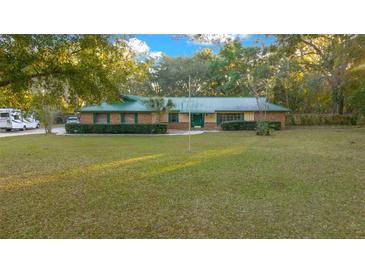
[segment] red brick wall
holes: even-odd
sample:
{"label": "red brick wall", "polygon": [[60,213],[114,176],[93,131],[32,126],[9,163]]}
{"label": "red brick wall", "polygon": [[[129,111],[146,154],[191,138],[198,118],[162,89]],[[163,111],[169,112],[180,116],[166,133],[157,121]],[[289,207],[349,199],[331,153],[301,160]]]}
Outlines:
{"label": "red brick wall", "polygon": [[205,122],[204,128],[207,129],[216,129],[220,128],[220,126],[216,126],[218,125],[214,122]]}
{"label": "red brick wall", "polygon": [[138,113],[138,123],[141,124],[151,124],[152,122],[152,114],[150,113]]}
{"label": "red brick wall", "polygon": [[[189,123],[184,122],[181,122],[177,123],[168,123],[168,129],[175,129],[184,130],[188,130],[189,126],[188,128]],[[205,123],[205,125],[203,129],[219,129],[220,127],[215,124],[217,123]]]}
{"label": "red brick wall", "polygon": [[92,124],[93,122],[93,113],[80,113],[80,123],[83,124]]}
{"label": "red brick wall", "polygon": [[[281,127],[284,128],[285,128],[285,122],[286,118],[285,113],[281,112],[267,112],[266,115],[267,120],[272,121],[280,121],[281,123]],[[260,114],[259,112],[255,112],[255,120],[258,120],[260,118]]]}
{"label": "red brick wall", "polygon": [[188,127],[189,123],[184,122],[180,122],[178,123],[168,123],[168,129],[175,129],[184,130],[188,130]]}

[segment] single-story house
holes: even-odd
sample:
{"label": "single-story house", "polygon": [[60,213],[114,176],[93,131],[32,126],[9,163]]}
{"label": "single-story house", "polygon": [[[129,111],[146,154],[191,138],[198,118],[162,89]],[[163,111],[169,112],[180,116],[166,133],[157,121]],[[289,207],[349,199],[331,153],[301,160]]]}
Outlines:
{"label": "single-story house", "polygon": [[[85,124],[134,124],[167,123],[169,129],[187,129],[189,121],[189,108],[191,112],[191,124],[192,128],[196,128],[215,129],[220,128],[221,123],[225,121],[237,120],[252,121],[257,120],[260,114],[256,97],[190,97],[164,97],[165,103],[170,99],[173,103],[173,108],[168,112],[158,113],[146,103],[148,97],[124,95],[120,102],[112,103],[103,103],[99,105],[93,105],[84,107],[80,109],[80,123]],[[280,121],[283,129],[285,126],[285,113],[290,110],[282,106],[270,103],[263,96],[258,101],[260,105],[260,109],[266,109],[266,119],[272,121]]]}

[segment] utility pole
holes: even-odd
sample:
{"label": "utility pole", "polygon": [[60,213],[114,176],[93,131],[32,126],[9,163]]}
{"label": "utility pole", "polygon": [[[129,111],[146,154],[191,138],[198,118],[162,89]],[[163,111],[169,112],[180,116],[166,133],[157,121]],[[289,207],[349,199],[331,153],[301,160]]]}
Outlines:
{"label": "utility pole", "polygon": [[190,80],[190,76],[189,74],[188,87],[189,97],[188,101],[189,117],[189,124],[188,129],[189,127],[188,140],[189,140],[188,143],[188,151],[190,154],[191,150],[191,89]]}

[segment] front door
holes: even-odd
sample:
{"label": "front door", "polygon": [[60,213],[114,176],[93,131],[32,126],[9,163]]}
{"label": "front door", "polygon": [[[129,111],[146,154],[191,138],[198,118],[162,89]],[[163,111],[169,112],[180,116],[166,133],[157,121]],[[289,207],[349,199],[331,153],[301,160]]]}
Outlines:
{"label": "front door", "polygon": [[191,127],[194,128],[204,128],[204,119],[203,114],[199,113],[194,113],[192,114],[191,123]]}

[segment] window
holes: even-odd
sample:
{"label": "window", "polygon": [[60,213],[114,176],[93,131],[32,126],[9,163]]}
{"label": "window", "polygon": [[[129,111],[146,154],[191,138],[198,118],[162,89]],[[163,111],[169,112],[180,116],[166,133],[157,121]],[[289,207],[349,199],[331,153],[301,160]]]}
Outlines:
{"label": "window", "polygon": [[179,121],[179,114],[177,113],[169,113],[168,121],[171,123],[178,123]]}
{"label": "window", "polygon": [[233,121],[244,120],[243,115],[243,113],[219,113],[217,119],[218,117],[218,119],[217,123],[220,124],[223,122],[228,121]]}
{"label": "window", "polygon": [[95,113],[95,123],[98,124],[107,124],[107,114],[105,113]]}
{"label": "window", "polygon": [[9,113],[0,113],[0,117],[2,118],[6,118],[9,117]]}

